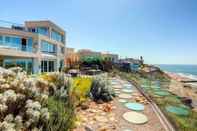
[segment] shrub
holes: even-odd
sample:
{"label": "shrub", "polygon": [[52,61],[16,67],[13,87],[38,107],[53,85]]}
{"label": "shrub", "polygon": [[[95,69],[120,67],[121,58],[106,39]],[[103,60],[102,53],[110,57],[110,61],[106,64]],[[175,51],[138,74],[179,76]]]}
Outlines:
{"label": "shrub", "polygon": [[18,68],[14,68],[10,70],[5,70],[7,69],[0,68],[0,131],[4,131],[35,130],[35,131],[40,130],[46,131],[50,130],[53,131],[57,130],[62,131],[68,130],[73,124],[73,121],[75,117],[74,112],[75,112],[73,104],[74,103],[70,96],[70,89],[72,84],[72,80],[60,73],[52,73],[41,75],[41,77],[30,77],[24,72]]}
{"label": "shrub", "polygon": [[90,91],[90,96],[94,101],[98,101],[101,100],[105,102],[107,102],[113,100],[113,97],[115,97],[115,94],[113,89],[112,88],[110,82],[109,84],[109,80],[108,80],[106,75],[100,75],[93,78],[93,80],[92,85]]}
{"label": "shrub", "polygon": [[91,78],[87,78],[78,77],[74,78],[73,86],[71,90],[72,95],[75,99],[75,104],[78,105],[79,105],[86,101],[87,98],[90,91],[91,86],[92,82]]}

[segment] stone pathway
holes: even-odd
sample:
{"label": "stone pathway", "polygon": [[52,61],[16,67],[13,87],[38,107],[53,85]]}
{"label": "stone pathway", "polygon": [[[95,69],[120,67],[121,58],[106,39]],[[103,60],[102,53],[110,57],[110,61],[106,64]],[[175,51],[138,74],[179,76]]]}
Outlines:
{"label": "stone pathway", "polygon": [[73,131],[89,131],[90,129],[94,131],[164,131],[164,129],[161,124],[158,118],[154,112],[146,99],[139,93],[135,87],[126,81],[117,78],[116,78],[109,79],[112,81],[112,85],[117,95],[117,96],[113,102],[101,104],[97,104],[91,101],[88,103],[89,107],[87,110],[82,110],[80,109],[77,111],[81,119],[79,123],[78,122],[78,127]]}

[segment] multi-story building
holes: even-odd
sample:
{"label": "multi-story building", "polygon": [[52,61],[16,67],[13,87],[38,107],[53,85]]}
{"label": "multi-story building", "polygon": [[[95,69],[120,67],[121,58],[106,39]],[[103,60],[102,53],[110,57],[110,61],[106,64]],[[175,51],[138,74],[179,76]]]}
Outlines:
{"label": "multi-story building", "polygon": [[64,65],[65,47],[66,40],[65,35],[65,31],[50,21],[26,21],[24,26],[11,26],[10,28],[6,27],[0,27],[0,66],[7,68],[15,66],[19,66],[21,67],[29,73],[51,72],[60,70],[63,66]]}

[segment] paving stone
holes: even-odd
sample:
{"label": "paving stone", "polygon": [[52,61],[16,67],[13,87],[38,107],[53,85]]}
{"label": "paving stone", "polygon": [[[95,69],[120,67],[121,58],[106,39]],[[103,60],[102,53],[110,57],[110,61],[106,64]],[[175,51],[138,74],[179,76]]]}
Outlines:
{"label": "paving stone", "polygon": [[143,114],[132,111],[131,112],[127,112],[123,114],[123,118],[127,121],[134,124],[145,124],[148,120],[148,118],[144,115]]}

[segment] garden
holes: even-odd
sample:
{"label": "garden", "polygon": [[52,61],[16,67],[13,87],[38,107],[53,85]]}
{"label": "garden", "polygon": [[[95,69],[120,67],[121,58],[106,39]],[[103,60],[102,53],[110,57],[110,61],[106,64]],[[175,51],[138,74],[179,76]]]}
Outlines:
{"label": "garden", "polygon": [[76,114],[76,109],[84,104],[88,100],[107,102],[112,100],[115,95],[112,90],[108,85],[107,77],[106,75],[102,75],[91,77],[77,77],[73,78],[63,73],[47,73],[36,75],[27,75],[21,68],[15,68],[8,69],[0,68],[0,131],[25,131],[29,130],[36,131],[64,131],[73,129],[76,125],[76,121],[79,119]]}

